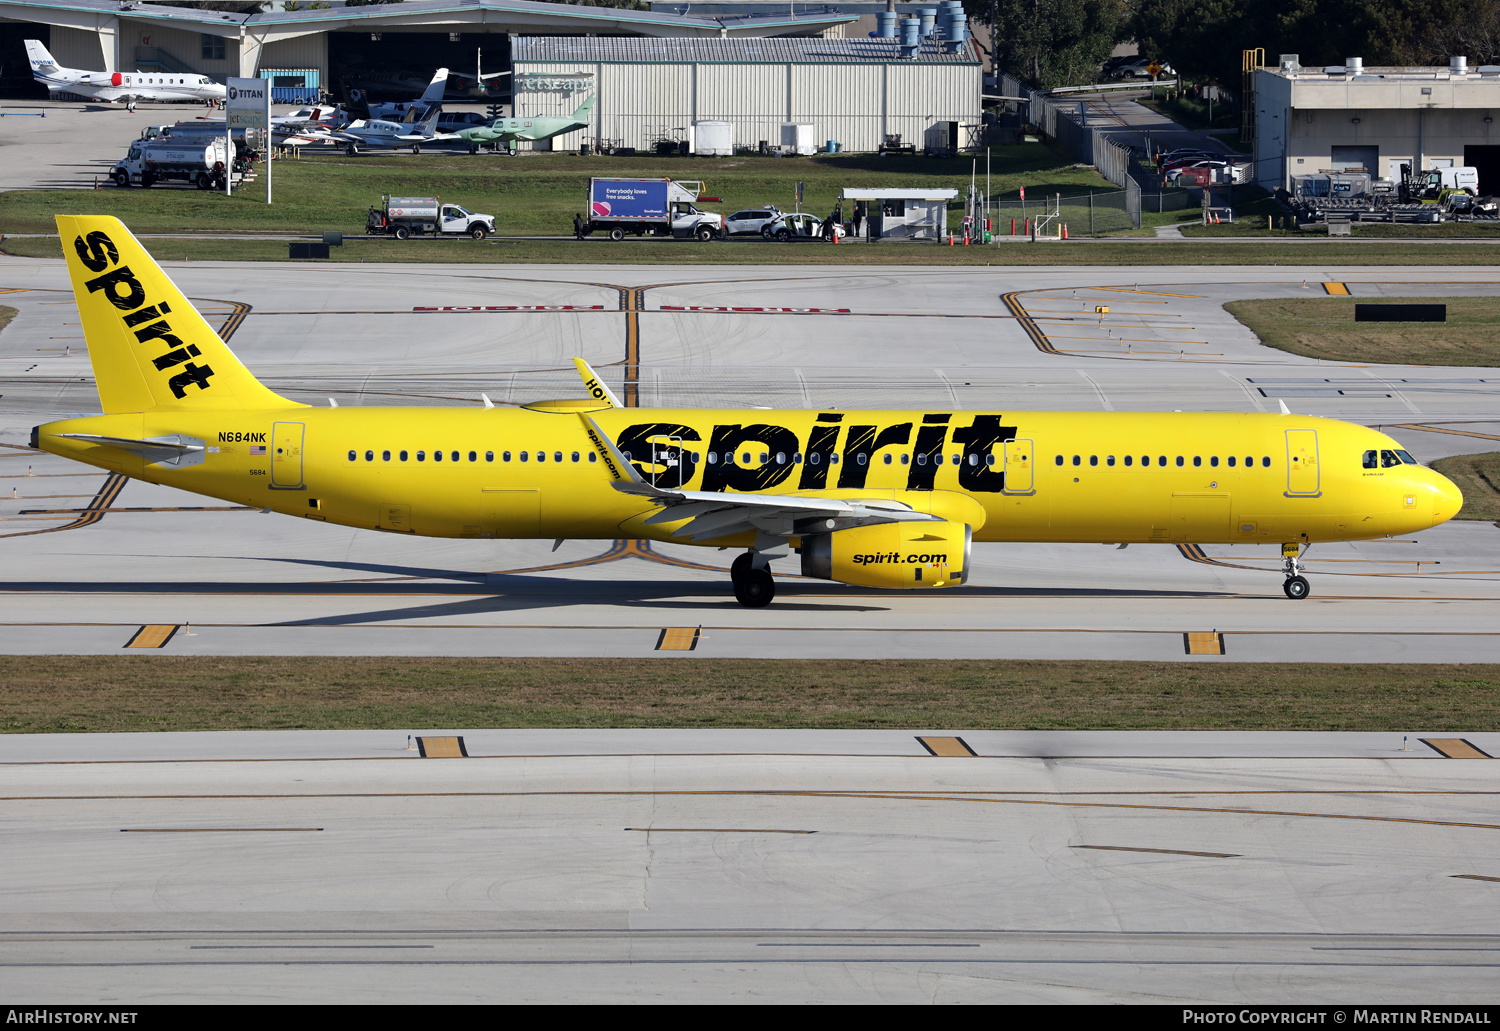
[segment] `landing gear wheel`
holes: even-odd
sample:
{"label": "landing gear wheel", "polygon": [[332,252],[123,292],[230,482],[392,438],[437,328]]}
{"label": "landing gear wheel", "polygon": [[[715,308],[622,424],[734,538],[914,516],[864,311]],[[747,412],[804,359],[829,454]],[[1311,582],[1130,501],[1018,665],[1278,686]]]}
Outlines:
{"label": "landing gear wheel", "polygon": [[733,562],[730,568],[731,581],[737,588],[751,569],[753,557],[749,551],[738,556]]}
{"label": "landing gear wheel", "polygon": [[473,155],[477,155],[479,152],[479,145],[471,143],[469,147],[469,154]]}
{"label": "landing gear wheel", "polygon": [[411,150],[414,155],[420,154],[420,144],[413,144]]}
{"label": "landing gear wheel", "polygon": [[769,572],[763,569],[750,569],[741,580],[735,583],[735,597],[743,606],[754,608],[763,607],[769,604],[775,596],[775,582]]}
{"label": "landing gear wheel", "polygon": [[357,145],[351,142],[346,145],[345,152],[348,157],[354,157],[359,153]]}
{"label": "landing gear wheel", "polygon": [[1307,597],[1310,592],[1310,585],[1305,577],[1299,575],[1288,578],[1284,583],[1283,589],[1288,598],[1295,600],[1300,600]]}

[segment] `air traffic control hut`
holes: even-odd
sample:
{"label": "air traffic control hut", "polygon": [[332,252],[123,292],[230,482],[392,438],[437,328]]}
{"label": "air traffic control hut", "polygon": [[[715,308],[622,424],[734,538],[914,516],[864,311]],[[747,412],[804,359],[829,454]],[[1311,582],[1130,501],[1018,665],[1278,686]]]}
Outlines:
{"label": "air traffic control hut", "polygon": [[1469,67],[1466,58],[1453,57],[1448,67],[1365,67],[1359,58],[1349,58],[1344,65],[1305,68],[1295,54],[1284,54],[1275,68],[1258,68],[1254,77],[1256,182],[1269,189],[1285,186],[1293,175],[1359,167],[1379,177],[1399,180],[1401,164],[1431,168],[1471,165],[1479,170],[1479,193],[1500,195],[1500,127],[1494,120],[1500,113],[1500,66]]}
{"label": "air traffic control hut", "polygon": [[856,203],[862,203],[866,213],[860,235],[872,241],[882,239],[931,240],[941,242],[947,232],[947,205],[958,197],[957,189],[885,188],[845,188],[840,195],[846,220],[850,217]]}
{"label": "air traffic control hut", "polygon": [[516,118],[570,114],[591,91],[597,94],[592,127],[534,145],[539,149],[569,150],[598,140],[647,152],[661,142],[687,140],[696,122],[729,122],[734,149],[779,148],[784,124],[811,124],[819,149],[832,140],[844,151],[875,152],[889,134],[921,149],[928,130],[937,124],[977,125],[981,120],[982,65],[972,39],[950,53],[926,40],[906,58],[898,40],[875,38],[640,38],[543,36],[514,38],[512,48]]}

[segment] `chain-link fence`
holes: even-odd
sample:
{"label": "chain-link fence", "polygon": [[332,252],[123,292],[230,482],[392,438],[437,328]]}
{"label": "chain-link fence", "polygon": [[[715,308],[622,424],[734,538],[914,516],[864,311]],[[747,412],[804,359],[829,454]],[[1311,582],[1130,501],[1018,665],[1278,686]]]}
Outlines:
{"label": "chain-link fence", "polygon": [[1047,222],[1043,230],[1048,235],[1056,235],[1066,223],[1070,236],[1094,235],[1138,227],[1138,215],[1134,210],[1128,190],[1119,190],[1071,194],[1073,195],[1022,198],[1016,193],[989,198],[985,207],[995,235],[1027,235],[1029,219],[1032,223],[1060,211],[1057,217]]}

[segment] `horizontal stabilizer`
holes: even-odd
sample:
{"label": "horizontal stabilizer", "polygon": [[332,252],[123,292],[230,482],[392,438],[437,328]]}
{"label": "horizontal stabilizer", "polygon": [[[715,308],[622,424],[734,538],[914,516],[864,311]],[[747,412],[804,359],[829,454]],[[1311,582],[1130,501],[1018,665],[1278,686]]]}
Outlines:
{"label": "horizontal stabilizer", "polygon": [[80,433],[63,433],[56,436],[103,446],[116,448],[140,454],[150,464],[192,465],[200,463],[206,450],[206,443],[201,439],[180,435],[170,435],[139,439]]}

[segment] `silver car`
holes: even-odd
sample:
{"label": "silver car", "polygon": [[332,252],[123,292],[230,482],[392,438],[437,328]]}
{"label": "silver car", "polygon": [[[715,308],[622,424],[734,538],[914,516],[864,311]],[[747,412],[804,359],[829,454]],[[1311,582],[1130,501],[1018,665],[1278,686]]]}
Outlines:
{"label": "silver car", "polygon": [[727,216],[725,223],[726,231],[729,235],[761,233],[764,227],[773,221],[780,215],[780,211],[772,205],[761,208],[742,210]]}

